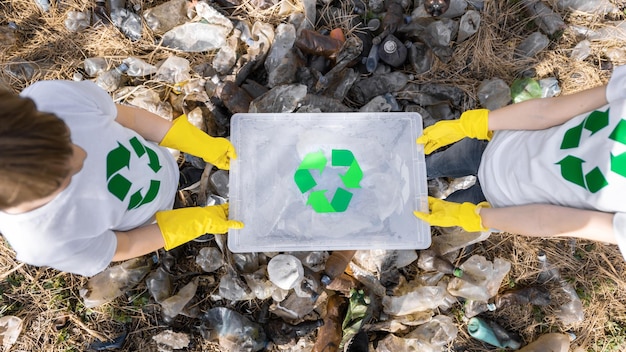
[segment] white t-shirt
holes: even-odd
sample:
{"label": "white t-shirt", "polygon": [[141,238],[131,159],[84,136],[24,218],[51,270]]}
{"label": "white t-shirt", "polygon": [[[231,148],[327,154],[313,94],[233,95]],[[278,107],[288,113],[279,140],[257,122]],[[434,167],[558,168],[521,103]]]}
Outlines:
{"label": "white t-shirt", "polygon": [[153,221],[153,215],[158,211],[172,208],[178,181],[178,168],[175,160],[166,149],[145,140],[134,131],[126,128],[114,121],[117,115],[116,107],[109,95],[92,82],[54,81],[40,81],[23,90],[21,96],[33,98],[38,110],[53,113],[66,122],[71,132],[72,141],[86,151],[87,155],[82,169],[73,176],[68,187],[50,202],[41,207],[26,213],[13,215],[0,212],[0,231],[16,252],[19,261],[38,266],[48,266],[59,270],[87,276],[91,276],[105,269],[110,263],[117,246],[114,230],[129,230]]}
{"label": "white t-shirt", "polygon": [[621,100],[589,113],[578,116],[561,125],[538,131],[497,131],[488,145],[482,157],[478,175],[486,200],[495,207],[502,207],[537,203],[550,204],[615,213],[613,226],[621,252],[626,257],[626,181],[626,100]]}

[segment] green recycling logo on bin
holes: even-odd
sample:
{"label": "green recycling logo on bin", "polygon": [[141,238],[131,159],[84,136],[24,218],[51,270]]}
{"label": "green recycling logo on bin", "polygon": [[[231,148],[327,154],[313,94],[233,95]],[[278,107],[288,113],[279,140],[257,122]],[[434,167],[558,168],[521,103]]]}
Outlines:
{"label": "green recycling logo on bin", "polygon": [[[561,175],[564,179],[586,189],[591,193],[595,193],[609,184],[601,170],[596,166],[586,173],[582,165],[587,161],[575,156],[568,155],[556,163],[560,166]],[[583,131],[586,130],[590,132],[590,136],[585,138],[592,138],[596,133],[609,125],[609,110],[605,111],[595,111],[585,118],[580,124],[569,129],[564,135],[561,145],[561,150],[578,148],[583,137]],[[619,155],[610,154],[610,171],[626,178],[626,152]],[[610,139],[620,143],[626,145],[626,120],[622,119],[613,130],[608,137]]]}
{"label": "green recycling logo on bin", "polygon": [[310,191],[306,204],[311,206],[315,212],[320,213],[345,212],[348,207],[353,195],[348,189],[356,189],[361,188],[360,183],[363,177],[363,173],[356,159],[350,150],[338,149],[333,149],[331,153],[331,166],[336,167],[347,167],[347,171],[340,177],[345,188],[337,187],[331,201],[326,194],[327,190],[311,190],[318,184],[309,170],[316,169],[321,175],[329,162],[323,152],[324,151],[312,152],[306,155],[298,167],[294,175],[294,180],[300,191],[303,194]]}
{"label": "green recycling logo on bin", "polygon": [[[107,155],[106,173],[107,181],[107,185],[109,192],[121,201],[125,200],[133,185],[127,178],[120,174],[120,171],[125,168],[130,168],[131,154],[130,150],[122,144],[118,142],[118,147],[110,151]],[[151,202],[157,197],[160,186],[160,181],[156,180],[151,180],[147,191],[142,195],[142,188],[131,194],[127,210],[130,210]],[[147,155],[147,166],[156,174],[161,168],[157,153],[143,144],[135,136],[129,140],[131,148],[139,158]]]}

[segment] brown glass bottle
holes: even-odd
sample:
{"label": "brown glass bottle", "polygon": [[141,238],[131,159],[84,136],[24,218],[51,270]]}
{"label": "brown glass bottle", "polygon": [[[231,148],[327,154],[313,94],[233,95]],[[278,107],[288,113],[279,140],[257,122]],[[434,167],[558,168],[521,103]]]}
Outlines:
{"label": "brown glass bottle", "polygon": [[357,250],[346,250],[344,251],[333,251],[329,257],[326,262],[321,281],[324,286],[328,286],[334,279],[343,273],[351,260],[354,256]]}

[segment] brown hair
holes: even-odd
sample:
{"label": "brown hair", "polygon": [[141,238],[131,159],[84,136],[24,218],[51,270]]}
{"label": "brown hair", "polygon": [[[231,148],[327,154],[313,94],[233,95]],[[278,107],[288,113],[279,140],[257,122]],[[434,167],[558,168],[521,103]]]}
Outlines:
{"label": "brown hair", "polygon": [[36,200],[50,195],[59,188],[70,172],[70,160],[73,153],[69,129],[63,121],[53,114],[38,111],[35,104],[31,99],[21,97],[11,92],[0,90],[0,209],[16,206],[23,202]]}

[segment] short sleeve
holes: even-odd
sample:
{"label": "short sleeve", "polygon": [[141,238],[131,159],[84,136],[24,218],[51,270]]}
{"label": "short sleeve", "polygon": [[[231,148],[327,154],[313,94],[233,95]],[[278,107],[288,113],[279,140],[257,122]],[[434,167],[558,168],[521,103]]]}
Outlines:
{"label": "short sleeve", "polygon": [[89,81],[79,81],[50,80],[48,81],[39,81],[28,87],[21,92],[20,96],[29,98],[33,100],[40,111],[53,113],[67,122],[74,123],[81,123],[81,121],[97,119],[104,123],[114,120],[117,116],[117,109],[110,95],[93,82]]}

